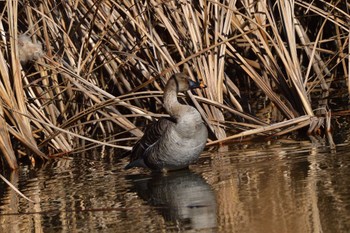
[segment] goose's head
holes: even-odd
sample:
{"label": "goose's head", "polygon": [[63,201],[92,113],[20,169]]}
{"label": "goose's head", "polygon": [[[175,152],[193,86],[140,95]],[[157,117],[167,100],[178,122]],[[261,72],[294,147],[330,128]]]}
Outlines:
{"label": "goose's head", "polygon": [[168,81],[165,89],[172,89],[176,88],[176,91],[179,92],[185,92],[185,91],[197,88],[206,88],[206,86],[204,83],[200,82],[196,82],[191,80],[188,76],[183,73],[176,73],[178,74],[174,74]]}

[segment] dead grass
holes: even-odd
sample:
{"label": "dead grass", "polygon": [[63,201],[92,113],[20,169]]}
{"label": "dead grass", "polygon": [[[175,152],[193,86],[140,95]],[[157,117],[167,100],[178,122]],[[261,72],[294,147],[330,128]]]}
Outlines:
{"label": "dead grass", "polygon": [[[320,127],[311,127],[310,134],[329,127],[322,127],[323,119],[329,119],[328,99],[335,79],[342,81],[341,88],[347,89],[346,85],[349,72],[349,27],[350,17],[346,3],[342,1],[252,1],[164,1],[160,0],[142,1],[110,1],[6,1],[1,2],[0,25],[1,38],[0,47],[0,126],[0,149],[3,157],[11,168],[16,169],[18,157],[29,156],[34,160],[71,152],[80,146],[82,140],[91,142],[91,146],[96,145],[112,146],[126,150],[130,148],[122,138],[135,139],[142,135],[141,124],[160,116],[154,113],[161,112],[161,91],[167,79],[175,72],[185,71],[194,79],[202,79],[209,86],[205,91],[190,95],[191,102],[198,108],[213,134],[208,144],[214,144],[245,136],[280,136],[307,127],[315,119]],[[110,135],[117,135],[117,141]]]}

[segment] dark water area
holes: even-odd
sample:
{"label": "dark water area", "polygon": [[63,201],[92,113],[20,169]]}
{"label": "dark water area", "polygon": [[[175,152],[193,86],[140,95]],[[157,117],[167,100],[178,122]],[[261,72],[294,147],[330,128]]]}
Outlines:
{"label": "dark water area", "polygon": [[205,151],[199,161],[187,170],[165,174],[152,174],[145,170],[139,169],[124,171],[126,160],[118,161],[113,151],[97,151],[75,155],[71,158],[58,160],[36,168],[22,166],[18,171],[4,174],[8,180],[35,203],[30,202],[19,196],[9,187],[4,182],[0,181],[0,232],[227,232],[350,232],[350,146],[347,134],[342,134],[334,152],[321,140],[288,141],[288,140],[235,145]]}

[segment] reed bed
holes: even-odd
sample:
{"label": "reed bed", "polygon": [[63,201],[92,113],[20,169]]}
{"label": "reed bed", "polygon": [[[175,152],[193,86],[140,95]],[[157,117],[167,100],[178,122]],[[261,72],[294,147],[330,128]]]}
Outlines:
{"label": "reed bed", "polygon": [[[202,79],[208,88],[195,94],[189,93],[188,104],[193,104],[199,109],[211,132],[209,144],[213,145],[237,138],[274,137],[300,132],[312,134],[318,134],[329,130],[331,108],[328,97],[333,93],[347,97],[349,92],[349,28],[350,18],[347,1],[292,1],[212,0],[186,1],[148,0],[125,0],[13,1],[1,1],[0,28],[1,35],[0,66],[0,125],[1,129],[0,142],[1,157],[13,170],[17,167],[18,159],[28,159],[34,163],[37,159],[46,159],[75,151],[85,142],[88,146],[103,145],[129,151],[132,141],[142,136],[142,126],[163,115],[161,91],[167,79],[175,72],[186,72],[193,80]],[[328,137],[331,143],[331,133]]]}

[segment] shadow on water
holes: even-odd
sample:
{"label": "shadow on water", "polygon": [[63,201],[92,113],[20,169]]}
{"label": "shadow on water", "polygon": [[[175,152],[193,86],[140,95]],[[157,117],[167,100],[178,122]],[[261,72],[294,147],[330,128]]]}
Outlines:
{"label": "shadow on water", "polygon": [[194,230],[207,229],[214,229],[217,227],[216,212],[216,199],[213,191],[207,182],[199,175],[194,173],[189,170],[184,170],[163,174],[153,174],[147,178],[137,175],[126,178],[132,181],[133,186],[131,190],[136,192],[138,196],[145,200],[150,205],[156,208],[170,225],[174,228],[180,230],[190,229]]}

